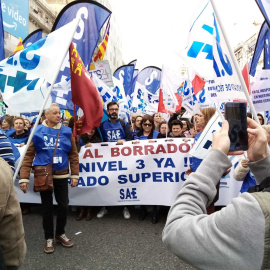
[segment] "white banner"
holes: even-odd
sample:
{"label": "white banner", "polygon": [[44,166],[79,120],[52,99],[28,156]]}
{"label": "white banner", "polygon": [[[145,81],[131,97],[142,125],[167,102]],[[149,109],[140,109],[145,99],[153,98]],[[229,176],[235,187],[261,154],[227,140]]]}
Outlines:
{"label": "white banner", "polygon": [[[185,172],[190,166],[189,152],[193,141],[192,139],[187,143],[180,139],[175,139],[171,142],[161,138],[154,143],[148,143],[148,141],[142,141],[138,144],[132,144],[132,142],[126,142],[121,146],[114,143],[100,144],[93,144],[88,148],[82,148],[80,152],[80,176],[77,188],[69,188],[70,205],[108,206],[113,205],[171,205],[182,186],[183,182],[187,179]],[[235,181],[226,179],[221,180],[222,184],[221,193],[225,192],[225,195],[220,194],[220,205],[225,205],[231,201],[239,192],[241,185]],[[31,175],[30,184],[30,188],[25,195],[18,187],[18,182],[16,182],[16,186],[20,202],[40,203],[40,194],[33,192],[33,175]]]}
{"label": "white banner", "polygon": [[270,106],[270,94],[269,79],[265,79],[267,80],[261,80],[256,82],[252,84],[251,85],[252,100],[256,111],[268,111]]}

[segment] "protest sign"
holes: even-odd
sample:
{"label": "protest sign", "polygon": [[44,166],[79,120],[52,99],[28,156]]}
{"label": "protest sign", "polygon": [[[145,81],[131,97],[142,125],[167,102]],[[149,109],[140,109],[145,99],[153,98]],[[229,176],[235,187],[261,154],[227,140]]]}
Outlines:
{"label": "protest sign", "polygon": [[270,93],[269,80],[267,79],[265,80],[261,80],[256,82],[251,85],[251,89],[252,99],[254,106],[257,111],[265,111],[269,110],[270,102]]}
{"label": "protest sign", "polygon": [[[69,189],[70,205],[88,205],[92,206],[119,205],[171,205],[187,177],[184,172],[189,168],[190,164],[189,152],[191,148],[193,141],[185,142],[180,138],[169,141],[163,139],[157,140],[154,144],[147,141],[142,141],[138,144],[132,144],[132,142],[126,142],[121,146],[114,143],[98,144],[93,144],[88,148],[82,148],[80,152],[80,176],[77,187]],[[222,185],[221,194],[224,189],[225,195],[220,195],[220,201],[221,205],[227,204],[239,193],[240,187],[238,183],[232,179],[228,180],[227,178],[222,181]],[[30,183],[30,188],[26,194],[23,194],[16,183],[17,191],[21,202],[40,203],[40,198],[39,194],[33,192],[33,176],[31,176]]]}

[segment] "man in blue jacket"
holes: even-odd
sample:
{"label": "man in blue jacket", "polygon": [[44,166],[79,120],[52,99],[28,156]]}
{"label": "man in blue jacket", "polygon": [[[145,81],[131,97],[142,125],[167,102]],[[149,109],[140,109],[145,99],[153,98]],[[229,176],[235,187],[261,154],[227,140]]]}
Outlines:
{"label": "man in blue jacket", "polygon": [[[108,142],[117,142],[118,145],[123,144],[125,140],[128,141],[128,140],[132,140],[132,133],[131,129],[130,124],[121,119],[118,118],[119,106],[117,102],[113,101],[107,104],[107,111],[109,118],[109,119],[102,123],[101,128],[100,126],[103,139],[103,141]],[[104,215],[108,213],[108,210],[104,207],[103,206],[97,215],[98,218],[102,218]],[[129,211],[127,207],[125,207],[124,206],[123,213],[125,219],[129,219],[130,215]]]}

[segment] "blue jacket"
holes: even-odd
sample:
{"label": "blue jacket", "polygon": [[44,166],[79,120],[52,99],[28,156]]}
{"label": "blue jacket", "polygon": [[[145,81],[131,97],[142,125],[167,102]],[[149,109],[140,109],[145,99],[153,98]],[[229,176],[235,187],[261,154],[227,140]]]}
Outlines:
{"label": "blue jacket", "polygon": [[103,139],[105,142],[116,142],[119,140],[125,139],[126,140],[131,140],[132,134],[129,124],[118,118],[116,123],[111,123],[108,118],[108,120],[104,121],[101,126],[101,130]]}
{"label": "blue jacket", "polygon": [[143,133],[142,129],[141,131],[137,132],[135,136],[134,134],[134,139],[143,140],[153,139],[157,139],[158,137],[159,132],[155,130],[152,130],[152,131],[148,136],[144,136]]}
{"label": "blue jacket", "polygon": [[[36,130],[32,140],[36,151],[36,156],[33,162],[33,165],[46,165],[51,163],[56,142],[57,136],[59,129],[54,129],[43,125],[39,125]],[[71,142],[70,140],[72,132],[70,128],[65,126],[61,126],[61,129],[58,141],[56,152],[54,158],[53,166],[53,170],[57,171],[60,170],[65,170],[69,165],[69,160],[68,155],[71,150]]]}

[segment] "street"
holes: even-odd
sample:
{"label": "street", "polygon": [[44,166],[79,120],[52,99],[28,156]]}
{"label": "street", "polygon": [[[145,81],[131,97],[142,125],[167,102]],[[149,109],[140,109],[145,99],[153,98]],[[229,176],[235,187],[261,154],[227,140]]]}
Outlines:
{"label": "street", "polygon": [[[151,224],[151,216],[150,212],[144,221],[138,221],[139,211],[133,207],[129,207],[131,215],[131,219],[125,220],[122,214],[122,207],[108,207],[109,214],[100,219],[96,218],[96,212],[100,209],[97,207],[94,208],[95,215],[91,221],[82,220],[76,222],[76,212],[69,212],[66,235],[75,242],[74,248],[66,248],[57,243],[53,254],[45,254],[43,250],[44,244],[44,237],[42,227],[41,209],[39,205],[31,208],[31,213],[23,217],[26,237],[27,249],[27,256],[21,270],[43,269],[60,270],[74,270],[72,269],[85,270],[89,269],[98,270],[117,270],[150,269],[154,270],[177,269],[186,269],[191,270],[192,268],[180,260],[166,249],[161,240],[161,236],[166,218],[166,209],[161,208],[160,221],[156,224]],[[74,235],[79,232],[80,234]]]}

